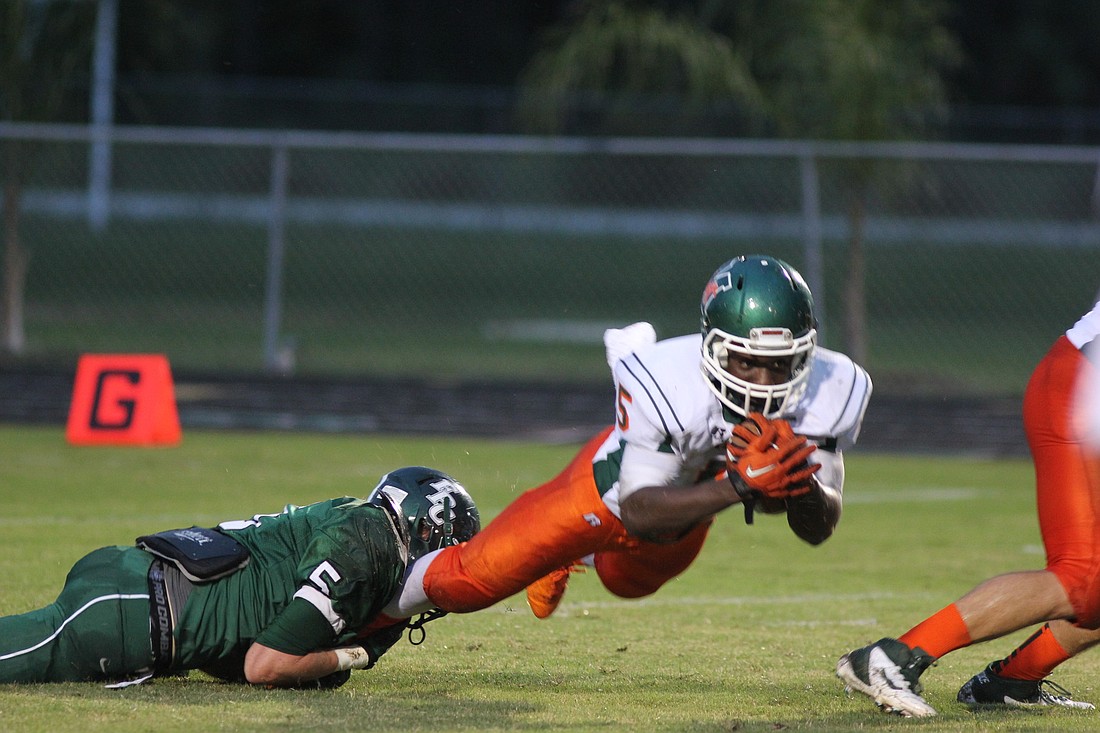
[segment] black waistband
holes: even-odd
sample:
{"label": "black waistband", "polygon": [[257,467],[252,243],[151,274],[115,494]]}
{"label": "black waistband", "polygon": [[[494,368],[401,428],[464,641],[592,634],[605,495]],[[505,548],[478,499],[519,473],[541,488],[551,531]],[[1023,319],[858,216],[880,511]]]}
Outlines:
{"label": "black waistband", "polygon": [[151,565],[148,575],[151,620],[150,628],[154,673],[160,674],[170,670],[175,659],[176,648],[173,631],[179,614],[192,590],[192,586],[175,567],[156,558]]}

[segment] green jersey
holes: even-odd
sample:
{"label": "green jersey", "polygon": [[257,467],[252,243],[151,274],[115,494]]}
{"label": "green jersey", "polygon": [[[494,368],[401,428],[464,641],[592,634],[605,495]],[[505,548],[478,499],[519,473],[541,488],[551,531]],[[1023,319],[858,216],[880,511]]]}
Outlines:
{"label": "green jersey", "polygon": [[250,563],[233,574],[213,582],[194,585],[176,621],[174,669],[202,669],[225,679],[242,679],[244,655],[253,641],[293,655],[347,644],[357,639],[377,657],[400,637],[400,632],[367,636],[378,627],[378,614],[399,590],[407,564],[408,543],[388,512],[363,500],[344,497],[302,507],[291,505],[276,515],[258,515],[249,520],[223,523],[217,527],[246,546],[252,555]]}

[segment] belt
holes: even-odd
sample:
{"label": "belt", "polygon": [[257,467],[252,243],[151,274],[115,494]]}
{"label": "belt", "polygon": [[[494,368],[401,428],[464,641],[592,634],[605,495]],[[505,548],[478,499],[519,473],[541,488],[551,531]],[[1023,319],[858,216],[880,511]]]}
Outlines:
{"label": "belt", "polygon": [[148,575],[148,580],[150,603],[150,632],[154,674],[163,674],[171,669],[175,659],[176,647],[173,631],[175,627],[178,613],[183,607],[193,587],[175,567],[157,559],[152,562]]}

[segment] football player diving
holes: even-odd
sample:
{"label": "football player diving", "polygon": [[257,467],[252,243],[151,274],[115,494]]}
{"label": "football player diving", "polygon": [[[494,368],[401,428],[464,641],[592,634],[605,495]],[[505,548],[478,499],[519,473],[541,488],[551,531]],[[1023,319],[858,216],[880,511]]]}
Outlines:
{"label": "football player diving", "polygon": [[367,500],[343,497],[222,524],[213,529],[193,527],[139,538],[137,545],[104,547],[90,553],[74,564],[56,601],[40,610],[0,618],[0,683],[23,682],[106,681],[120,687],[197,668],[221,679],[275,687],[337,687],[348,680],[352,669],[370,668],[410,628],[410,641],[423,640],[423,624],[442,614],[428,611],[413,623],[408,616],[393,616],[388,604],[399,594],[408,566],[422,555],[469,540],[481,529],[477,507],[465,489],[449,475],[426,467],[406,467],[385,474]]}
{"label": "football player diving", "polygon": [[522,494],[468,543],[430,553],[414,564],[397,605],[405,615],[431,606],[456,613],[480,610],[525,589],[533,614],[545,619],[558,607],[572,571],[590,565],[609,592],[628,599],[650,595],[687,568],[698,554],[716,514],[736,504],[745,505],[747,522],[755,510],[785,514],[793,532],[808,543],[819,544],[831,535],[840,517],[844,451],[855,444],[872,387],[866,371],[843,354],[818,347],[812,295],[800,274],[788,264],[768,255],[737,256],[717,269],[704,286],[701,308],[701,333],[656,341],[653,328],[646,322],[606,332],[604,340],[613,374],[615,423],[591,438],[559,476]]}

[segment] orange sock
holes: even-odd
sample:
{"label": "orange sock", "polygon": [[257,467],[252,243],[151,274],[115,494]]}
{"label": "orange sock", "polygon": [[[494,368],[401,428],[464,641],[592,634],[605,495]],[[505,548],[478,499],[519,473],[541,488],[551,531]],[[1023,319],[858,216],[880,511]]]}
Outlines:
{"label": "orange sock", "polygon": [[951,604],[923,621],[900,637],[899,640],[911,649],[920,648],[937,659],[952,651],[969,645],[972,641],[968,629],[955,604]]}
{"label": "orange sock", "polygon": [[992,664],[993,672],[999,676],[1025,680],[1041,680],[1047,677],[1055,667],[1070,657],[1055,638],[1049,626],[1046,624],[1003,659]]}

